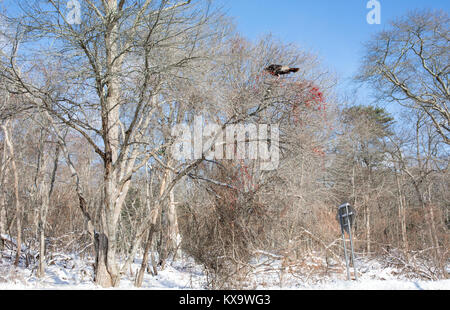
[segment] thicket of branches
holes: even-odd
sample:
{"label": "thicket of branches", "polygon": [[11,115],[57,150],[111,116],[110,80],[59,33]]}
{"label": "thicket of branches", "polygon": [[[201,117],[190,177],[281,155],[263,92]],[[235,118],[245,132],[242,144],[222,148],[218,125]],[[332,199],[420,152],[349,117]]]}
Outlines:
{"label": "thicket of branches", "polygon": [[[136,285],[141,286],[144,272],[157,273],[169,259],[177,259],[180,252],[190,255],[206,267],[213,287],[236,284],[249,271],[251,259],[264,252],[282,256],[287,261],[295,261],[314,250],[327,258],[339,259],[341,252],[336,207],[343,202],[350,202],[358,213],[354,234],[357,254],[368,256],[388,255],[412,270],[416,259],[425,260],[430,268],[422,276],[432,279],[447,277],[450,216],[449,211],[448,137],[448,64],[434,54],[413,50],[417,56],[436,60],[431,70],[422,69],[435,80],[436,97],[410,96],[405,115],[395,119],[382,108],[351,104],[338,99],[335,88],[336,80],[320,65],[315,56],[269,37],[251,43],[234,33],[229,21],[208,3],[201,1],[83,1],[83,24],[74,26],[64,21],[60,1],[23,1],[23,16],[3,16],[1,67],[0,134],[0,250],[16,264],[38,266],[36,273],[42,276],[53,252],[75,253],[94,262],[95,282],[104,286],[116,286],[137,255],[143,255],[142,267],[136,273]],[[179,162],[172,157],[172,127],[183,122],[192,124],[195,116],[202,114],[206,120],[223,126],[231,124],[276,124],[279,129],[279,164],[276,170],[266,171],[260,169],[261,160],[196,159]],[[395,100],[397,92],[409,97],[406,86],[380,62],[373,68],[368,68],[376,54],[370,52],[361,80],[373,82]],[[263,72],[263,68],[272,63],[300,66],[300,73],[279,79]],[[428,12],[419,20],[448,42],[448,16],[437,15],[440,27],[434,29]],[[385,42],[387,33],[376,39]]]}

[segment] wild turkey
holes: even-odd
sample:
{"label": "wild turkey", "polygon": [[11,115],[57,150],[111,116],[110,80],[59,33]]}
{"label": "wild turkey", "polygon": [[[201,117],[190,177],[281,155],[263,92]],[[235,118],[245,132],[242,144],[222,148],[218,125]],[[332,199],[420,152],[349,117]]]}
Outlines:
{"label": "wild turkey", "polygon": [[299,68],[292,68],[288,66],[284,66],[275,64],[271,64],[271,65],[265,68],[265,72],[266,71],[270,74],[279,77],[282,75],[284,75],[297,72],[299,71]]}

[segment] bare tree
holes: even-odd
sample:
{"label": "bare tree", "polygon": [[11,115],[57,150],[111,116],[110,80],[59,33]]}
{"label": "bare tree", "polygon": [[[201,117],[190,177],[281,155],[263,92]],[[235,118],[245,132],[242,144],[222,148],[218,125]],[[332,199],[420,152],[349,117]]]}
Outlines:
{"label": "bare tree", "polygon": [[[6,178],[6,174],[10,159],[8,155],[8,149],[5,140],[2,147],[2,153],[0,169],[0,183],[1,187],[0,196],[0,235],[6,235],[7,229],[7,214],[6,207],[7,209],[6,200],[6,192],[5,188]],[[3,249],[4,243],[3,237],[0,237],[0,243],[1,249]]]}
{"label": "bare tree", "polygon": [[23,207],[21,203],[19,192],[19,180],[17,167],[13,144],[11,140],[10,126],[10,122],[8,119],[4,124],[0,124],[4,134],[5,144],[6,148],[7,146],[9,156],[11,161],[11,168],[13,176],[14,191],[15,203],[15,218],[17,231],[16,246],[17,250],[14,264],[17,266],[20,260],[22,245],[22,225],[23,211]]}
{"label": "bare tree", "polygon": [[358,80],[370,82],[378,92],[379,97],[400,103],[407,107],[423,111],[432,121],[435,128],[445,143],[450,144],[449,136],[450,126],[450,114],[448,108],[450,97],[449,78],[450,68],[449,59],[450,43],[449,39],[450,21],[448,14],[443,11],[432,12],[428,11],[416,11],[410,13],[406,16],[390,23],[391,28],[378,34],[366,45],[366,55],[363,60],[362,69]]}
{"label": "bare tree", "polygon": [[[437,191],[434,184],[436,176],[442,173],[447,169],[444,158],[441,158],[440,141],[440,135],[433,130],[434,126],[425,115],[423,112],[418,112],[414,115],[409,117],[414,129],[410,138],[410,144],[413,149],[409,154],[405,151],[400,139],[391,139],[393,162],[398,165],[403,175],[411,184],[412,191],[415,195],[417,203],[422,211],[422,218],[426,224],[425,228],[429,237],[429,243],[433,252],[434,260],[440,269],[438,273],[442,277],[448,277],[445,266],[446,255],[443,255],[443,241],[439,236],[439,223],[443,221],[436,213],[440,210],[436,205],[436,200],[434,196]],[[401,220],[402,226],[402,234],[406,234],[403,221],[405,217],[403,214]],[[403,236],[403,243],[408,246],[406,236]],[[404,214],[403,205],[400,213]],[[399,199],[402,199],[402,195],[399,195]]]}
{"label": "bare tree", "polygon": [[[47,216],[50,205],[50,201],[55,183],[56,173],[58,168],[58,164],[60,149],[60,145],[56,142],[53,161],[53,167],[49,168],[50,161],[49,154],[41,153],[42,159],[42,165],[38,164],[38,171],[42,170],[41,175],[38,181],[39,185],[37,184],[39,191],[40,202],[38,210],[38,220],[39,250],[39,267],[37,273],[38,277],[44,277],[45,273],[45,254],[46,250],[45,237],[45,230],[47,223]],[[43,152],[43,143],[41,143],[40,151]]]}
{"label": "bare tree", "polygon": [[[165,102],[161,92],[169,78],[184,78],[176,72],[202,56],[197,48],[211,37],[208,5],[204,2],[179,1],[174,4],[164,0],[155,2],[149,0],[132,2],[108,0],[104,1],[84,1],[82,16],[83,22],[79,25],[72,24],[62,11],[63,1],[23,3],[20,18],[8,17],[10,28],[20,30],[11,35],[12,45],[9,58],[3,57],[4,76],[10,84],[9,92],[24,94],[28,105],[44,110],[52,117],[53,121],[61,123],[81,135],[100,157],[104,163],[103,186],[103,201],[100,226],[95,229],[94,236],[97,253],[96,282],[103,286],[116,286],[119,282],[120,270],[116,263],[117,237],[117,225],[133,174],[141,168],[162,146],[153,147],[146,142],[147,129],[153,117],[159,113],[164,113],[162,106]],[[36,73],[46,82],[42,87],[28,77],[31,72],[21,72],[22,65],[32,60],[29,55],[25,58],[21,58],[22,46],[28,46],[33,51],[33,41],[45,42],[53,39],[58,42],[44,52],[45,59],[38,56],[43,51],[36,51],[34,61],[43,64]],[[91,219],[80,197],[80,205],[86,218]],[[176,181],[184,174],[179,172]]]}

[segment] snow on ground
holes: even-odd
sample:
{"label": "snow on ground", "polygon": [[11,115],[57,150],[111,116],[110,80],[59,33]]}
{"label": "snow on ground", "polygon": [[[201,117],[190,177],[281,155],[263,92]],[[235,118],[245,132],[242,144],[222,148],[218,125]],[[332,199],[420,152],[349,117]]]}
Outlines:
{"label": "snow on ground", "polygon": [[416,281],[394,280],[372,280],[362,279],[358,281],[334,281],[315,286],[311,286],[304,289],[321,290],[450,290],[450,280],[432,281]]}
{"label": "snow on ground", "polygon": [[[17,268],[13,266],[11,259],[0,261],[0,290],[9,289],[103,289],[93,283],[93,260],[87,262],[74,256],[61,255],[57,255],[52,264],[47,265],[45,277],[41,279],[36,276],[36,269],[25,268],[21,266]],[[201,267],[193,263],[191,259],[184,259],[178,261],[167,263],[165,269],[155,276],[145,273],[142,288],[155,290],[162,289],[166,290],[171,289],[202,289],[206,286],[205,282],[205,278]],[[119,289],[135,289],[134,284],[134,276],[140,267],[141,259],[136,259],[129,271],[124,274],[121,279]]]}
{"label": "snow on ground", "polygon": [[310,254],[302,259],[300,262],[287,262],[279,260],[262,255],[254,264],[258,266],[254,272],[251,284],[253,289],[284,289],[289,290],[293,289],[312,290],[450,290],[450,280],[430,281],[424,281],[417,276],[415,277],[410,274],[402,273],[398,268],[390,267],[376,259],[368,259],[364,258],[356,259],[356,263],[358,270],[358,281],[354,280],[354,269],[351,267],[351,281],[347,281],[347,274],[344,262],[329,261],[327,265],[326,260],[316,254]]}
{"label": "snow on ground", "polygon": [[[295,290],[397,290],[450,290],[450,280],[432,281],[425,281],[402,274],[395,268],[389,267],[376,260],[358,259],[359,281],[346,281],[345,265],[341,262],[332,261],[327,263],[321,257],[312,254],[297,262],[287,262],[278,256],[267,253],[250,262],[254,268],[247,274],[246,280],[240,283],[243,289],[276,290],[280,289]],[[35,268],[27,268],[22,265],[16,269],[12,264],[13,253],[4,253],[0,259],[0,290],[15,289],[101,289],[92,282],[93,267],[91,261],[82,260],[74,255],[56,254],[51,258],[46,270],[46,275],[42,280],[35,276]],[[206,289],[206,277],[202,267],[189,258],[182,255],[180,259],[174,262],[168,262],[164,270],[154,277],[146,272],[141,289]],[[140,259],[136,261],[121,279],[119,289],[133,289],[134,275],[140,267]]]}

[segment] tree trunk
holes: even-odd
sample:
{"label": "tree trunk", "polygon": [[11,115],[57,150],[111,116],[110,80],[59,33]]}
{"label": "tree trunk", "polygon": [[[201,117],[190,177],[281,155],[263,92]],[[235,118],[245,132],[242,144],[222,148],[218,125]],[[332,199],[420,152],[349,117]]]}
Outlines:
{"label": "tree trunk", "polygon": [[[39,236],[39,264],[37,274],[38,277],[42,278],[45,274],[45,233],[46,217],[49,205],[49,195],[50,189],[47,190],[47,183],[44,175],[44,179],[40,185],[40,191],[42,200],[39,212],[38,232]],[[43,168],[45,171],[45,163]]]}
{"label": "tree trunk", "polygon": [[45,172],[47,169],[48,164],[48,160],[44,159],[44,163],[41,169],[44,171],[44,175],[40,185],[40,195],[42,199],[42,202],[40,207],[38,228],[39,234],[39,266],[37,274],[39,278],[45,276],[45,227],[47,223],[46,221],[50,202],[51,195],[53,191],[56,174],[58,166],[58,163],[60,148],[58,144],[56,146],[54,162],[50,179],[46,178]]}
{"label": "tree trunk", "polygon": [[5,143],[8,148],[11,162],[11,166],[13,174],[14,180],[15,209],[16,213],[16,220],[17,238],[16,242],[17,250],[14,265],[18,266],[20,258],[21,253],[22,233],[22,222],[21,222],[23,214],[22,207],[20,202],[19,191],[18,176],[17,169],[15,161],[14,148],[11,142],[9,132],[8,126],[10,121],[7,121],[6,124],[1,126],[4,132]]}
{"label": "tree trunk", "polygon": [[[158,246],[159,262],[158,264],[163,268],[164,268],[166,257],[167,259],[167,225],[165,225],[166,217],[165,202],[161,201],[155,208],[153,211],[153,214],[151,222],[152,225],[156,225],[157,223],[159,213],[161,213],[160,220],[161,221],[159,227],[160,233],[160,237]],[[167,185],[170,181],[170,171],[166,170],[161,181],[159,196],[161,198],[166,189]]]}
{"label": "tree trunk", "polygon": [[109,273],[108,268],[108,264],[107,259],[108,255],[108,239],[105,234],[100,233],[96,233],[94,239],[95,239],[94,243],[96,256],[95,267],[95,277],[94,279],[95,283],[103,287],[110,287],[114,286],[114,281],[113,276]]}
{"label": "tree trunk", "polygon": [[370,217],[370,209],[368,203],[368,201],[366,201],[366,209],[365,207],[366,215],[366,229],[367,247],[367,253],[370,257],[371,249],[371,236]]}
{"label": "tree trunk", "polygon": [[45,273],[45,236],[44,227],[42,227],[42,223],[38,223],[39,235],[39,264],[38,268],[37,275],[40,278],[44,277]]}
{"label": "tree trunk", "polygon": [[[7,163],[8,159],[6,143],[5,142],[3,149],[3,155],[0,168],[0,235],[5,235],[7,231],[7,222],[6,205],[4,188],[6,171],[7,169]],[[4,243],[3,238],[0,238],[0,252],[4,247]]]}
{"label": "tree trunk", "polygon": [[402,247],[406,254],[406,255],[408,259],[408,254],[409,246],[407,237],[406,226],[406,217],[405,202],[401,188],[400,180],[400,176],[396,173],[397,188],[398,192],[399,210],[399,220],[401,224],[401,225]]}
{"label": "tree trunk", "polygon": [[120,280],[120,271],[116,260],[117,238],[117,227],[121,209],[124,202],[125,194],[128,190],[129,182],[122,187],[124,193],[118,193],[119,189],[119,185],[115,182],[115,178],[109,176],[107,172],[104,187],[104,206],[101,215],[102,226],[102,231],[95,234],[96,252],[96,263],[97,261],[95,282],[103,287],[118,287]]}
{"label": "tree trunk", "polygon": [[[6,207],[5,203],[4,196],[3,192],[0,192],[0,235],[5,235],[6,233],[6,229],[7,225],[6,220]],[[0,251],[2,251],[4,247],[4,243],[3,238],[0,237]]]}
{"label": "tree trunk", "polygon": [[[117,244],[116,240],[117,226],[122,206],[129,186],[130,180],[120,185],[119,169],[121,163],[118,163],[118,151],[120,144],[119,138],[120,110],[120,79],[119,74],[121,70],[123,55],[119,55],[119,26],[117,21],[112,20],[107,22],[107,29],[105,35],[106,68],[110,77],[106,82],[107,89],[106,96],[102,104],[101,119],[102,117],[102,136],[104,144],[104,151],[103,160],[104,164],[103,205],[103,209],[101,215],[102,226],[102,231],[95,236],[97,262],[95,282],[103,287],[119,286],[120,274],[116,259],[116,252]],[[116,0],[105,0],[105,5],[106,15],[118,14],[118,4]]]}
{"label": "tree trunk", "polygon": [[141,266],[138,273],[136,277],[135,284],[136,287],[141,287],[142,285],[143,277],[148,265],[149,253],[153,239],[154,232],[156,227],[152,224],[149,230],[148,236],[145,247],[142,261]]}
{"label": "tree trunk", "polygon": [[179,232],[177,216],[176,207],[176,203],[174,197],[173,188],[170,192],[169,197],[169,203],[167,215],[168,219],[168,243],[169,253],[172,253],[174,258],[176,258],[176,252],[178,248],[179,244],[178,242]]}

